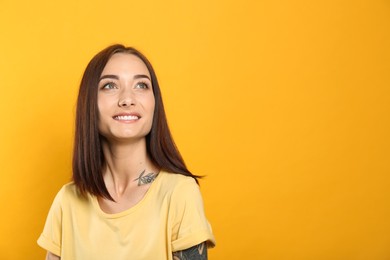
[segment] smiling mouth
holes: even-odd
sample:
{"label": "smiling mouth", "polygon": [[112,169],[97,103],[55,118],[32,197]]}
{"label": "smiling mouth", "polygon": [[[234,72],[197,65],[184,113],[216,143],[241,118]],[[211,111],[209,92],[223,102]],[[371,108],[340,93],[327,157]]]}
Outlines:
{"label": "smiling mouth", "polygon": [[123,116],[115,116],[113,117],[115,120],[122,121],[126,121],[137,120],[141,117],[133,115],[132,115],[127,115]]}

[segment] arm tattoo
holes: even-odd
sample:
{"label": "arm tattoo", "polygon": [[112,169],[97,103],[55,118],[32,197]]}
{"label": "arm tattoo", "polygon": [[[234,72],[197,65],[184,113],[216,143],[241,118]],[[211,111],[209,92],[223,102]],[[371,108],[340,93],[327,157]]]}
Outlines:
{"label": "arm tattoo", "polygon": [[176,260],[207,260],[208,258],[207,253],[207,249],[206,242],[204,242],[202,243],[187,249],[180,251],[174,252],[173,255],[173,259]]}
{"label": "arm tattoo", "polygon": [[158,173],[152,173],[152,172],[145,175],[144,175],[146,170],[143,170],[137,179],[133,180],[136,181],[138,180],[138,186],[145,185],[143,184],[148,184],[152,183],[155,179],[157,177]]}

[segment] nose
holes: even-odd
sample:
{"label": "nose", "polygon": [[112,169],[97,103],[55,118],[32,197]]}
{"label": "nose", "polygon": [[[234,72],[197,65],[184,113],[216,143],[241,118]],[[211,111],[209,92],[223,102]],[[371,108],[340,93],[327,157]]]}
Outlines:
{"label": "nose", "polygon": [[118,101],[118,105],[121,107],[127,107],[134,106],[135,104],[135,100],[133,94],[130,92],[126,92],[121,95]]}

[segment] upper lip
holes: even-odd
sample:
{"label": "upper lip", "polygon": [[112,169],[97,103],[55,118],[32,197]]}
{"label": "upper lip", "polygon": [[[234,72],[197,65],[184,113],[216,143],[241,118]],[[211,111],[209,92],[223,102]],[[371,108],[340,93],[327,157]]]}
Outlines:
{"label": "upper lip", "polygon": [[141,118],[140,114],[138,113],[133,112],[131,113],[119,113],[114,115],[113,118],[115,118],[121,116],[135,116],[139,118],[137,119]]}

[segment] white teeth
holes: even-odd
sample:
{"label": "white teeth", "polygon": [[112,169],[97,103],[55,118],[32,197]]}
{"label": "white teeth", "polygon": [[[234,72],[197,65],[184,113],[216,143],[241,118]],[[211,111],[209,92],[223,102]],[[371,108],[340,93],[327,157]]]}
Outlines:
{"label": "white teeth", "polygon": [[129,120],[134,120],[138,119],[138,116],[130,115],[126,115],[128,116],[116,116],[115,119],[120,120],[128,121]]}

